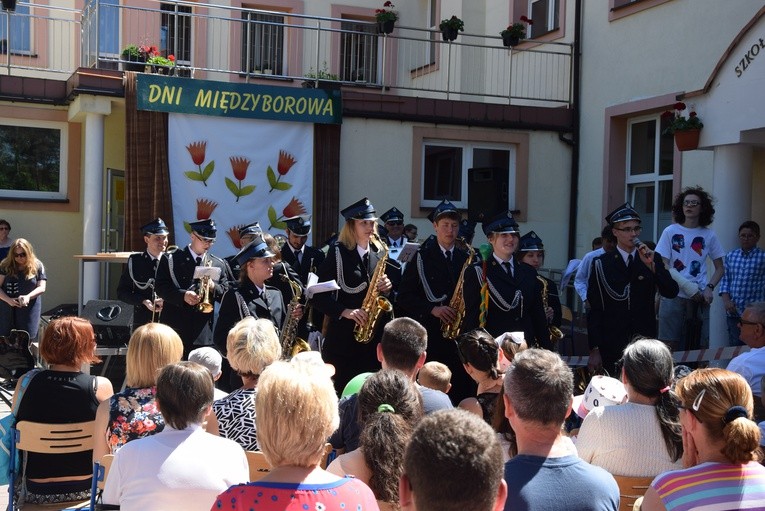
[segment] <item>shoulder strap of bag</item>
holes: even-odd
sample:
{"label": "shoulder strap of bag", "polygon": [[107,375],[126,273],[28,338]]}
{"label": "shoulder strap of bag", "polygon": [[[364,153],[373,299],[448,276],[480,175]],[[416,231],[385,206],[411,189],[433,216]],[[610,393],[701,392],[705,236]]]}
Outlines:
{"label": "shoulder strap of bag", "polygon": [[17,415],[21,400],[25,391],[33,377],[40,372],[40,369],[34,368],[26,373],[22,378],[21,383],[19,389],[19,394],[14,404],[12,412],[15,417]]}

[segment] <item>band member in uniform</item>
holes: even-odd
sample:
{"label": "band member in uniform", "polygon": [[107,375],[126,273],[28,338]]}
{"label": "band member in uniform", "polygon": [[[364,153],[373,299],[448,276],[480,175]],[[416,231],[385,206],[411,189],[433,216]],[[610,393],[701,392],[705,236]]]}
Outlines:
{"label": "band member in uniform", "polygon": [[450,201],[444,200],[428,216],[436,233],[423,242],[414,258],[407,264],[399,290],[397,303],[405,313],[422,324],[428,333],[427,359],[441,362],[447,365],[452,373],[452,388],[448,394],[454,403],[458,403],[464,398],[475,395],[476,386],[464,369],[460,360],[455,340],[445,339],[442,334],[442,323],[453,323],[458,313],[449,306],[464,265],[468,257],[467,252],[455,244],[461,219],[457,209]]}
{"label": "band member in uniform", "polygon": [[215,345],[225,356],[226,350],[226,339],[229,331],[238,321],[248,316],[271,320],[278,331],[283,325],[285,319],[286,303],[289,299],[284,297],[278,288],[266,284],[267,280],[273,276],[276,253],[271,249],[262,237],[258,236],[234,257],[242,270],[240,274],[240,280],[237,289],[229,289],[225,294],[222,299],[214,334]]}
{"label": "band member in uniform", "polygon": [[120,279],[117,290],[118,299],[124,302],[134,306],[133,323],[133,329],[153,321],[160,322],[163,303],[163,299],[158,296],[155,289],[156,277],[159,265],[167,247],[169,230],[162,218],[157,218],[141,227],[146,245],[146,250],[141,253],[130,255],[125,270]]}
{"label": "band member in uniform", "polygon": [[629,203],[624,203],[609,214],[606,218],[617,240],[616,249],[595,258],[590,272],[587,295],[591,308],[588,318],[589,367],[594,369],[602,365],[611,375],[618,375],[615,366],[625,348],[636,334],[655,339],[657,332],[655,305],[655,295],[657,288],[662,297],[673,298],[679,293],[678,284],[674,281],[665,266],[660,254],[651,250],[642,243],[638,246],[636,241],[641,229],[641,219]]}
{"label": "band member in uniform", "polygon": [[[543,242],[534,231],[531,231],[520,238],[519,251],[515,254],[519,262],[529,264],[536,272],[544,265],[545,253]],[[545,315],[547,319],[548,325],[560,329],[562,318],[562,309],[557,284],[552,280],[538,274],[538,279],[544,279],[543,290],[547,293],[543,298],[543,302],[546,301]]]}
{"label": "band member in uniform", "polygon": [[[341,392],[350,379],[360,373],[379,370],[380,365],[377,359],[376,349],[384,324],[391,318],[387,312],[381,310],[369,341],[364,343],[355,340],[354,327],[366,328],[370,317],[362,306],[367,296],[378,292],[383,298],[393,290],[389,273],[400,272],[398,263],[387,258],[387,248],[376,240],[376,212],[369,199],[364,198],[342,210],[341,214],[346,220],[338,236],[337,242],[329,247],[327,257],[318,269],[319,281],[335,280],[340,287],[339,291],[316,294],[312,301],[317,310],[325,314],[325,341],[322,354],[325,361],[335,366],[336,372],[334,379],[336,389]],[[376,287],[370,292],[370,283]],[[378,264],[386,265],[378,269]]]}
{"label": "band member in uniform", "polygon": [[[244,247],[254,240],[256,236],[262,235],[262,231],[259,222],[254,222],[239,229],[240,246]],[[236,254],[225,258],[231,270],[231,285],[234,286],[238,285],[240,274],[240,267],[236,260]]]}
{"label": "band member in uniform", "polygon": [[215,240],[217,232],[213,219],[209,219],[191,223],[191,240],[189,245],[161,259],[157,275],[156,288],[159,295],[164,301],[162,319],[164,323],[172,327],[180,336],[184,344],[184,359],[195,345],[212,345],[212,332],[213,312],[200,310],[201,279],[194,279],[195,268],[199,266],[216,267],[220,269],[220,278],[216,281],[210,280],[208,298],[210,305],[215,301],[219,301],[228,289],[230,269],[224,260],[208,252]]}
{"label": "band member in uniform", "polygon": [[407,238],[403,235],[404,231],[404,214],[394,206],[379,217],[384,223],[384,227],[387,239],[386,242],[391,249],[401,249],[407,240]]}
{"label": "band member in uniform", "polygon": [[534,269],[529,266],[515,261],[513,255],[519,246],[519,227],[509,211],[504,211],[482,225],[493,252],[484,261],[477,263],[467,271],[465,278],[465,294],[466,314],[464,332],[481,326],[495,337],[505,332],[522,331],[528,344],[548,349],[552,349],[545,313],[542,302],[542,286]]}
{"label": "band member in uniform", "polygon": [[[319,266],[324,260],[326,256],[321,250],[306,244],[308,236],[311,232],[311,226],[310,217],[296,216],[285,220],[286,226],[287,241],[281,250],[281,259],[299,275],[300,281],[303,287],[307,286],[309,273],[316,273]],[[323,323],[324,316],[309,305],[304,316],[299,325],[299,336],[304,339],[308,339],[310,333],[315,329],[320,329]],[[285,300],[289,301],[289,295],[285,295]],[[302,302],[305,304],[305,297]]]}

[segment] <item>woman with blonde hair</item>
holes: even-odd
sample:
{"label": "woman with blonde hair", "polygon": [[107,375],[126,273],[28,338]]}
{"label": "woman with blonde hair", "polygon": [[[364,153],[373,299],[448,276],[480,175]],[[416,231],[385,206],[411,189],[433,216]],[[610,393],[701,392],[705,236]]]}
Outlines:
{"label": "woman with blonde hair", "polygon": [[156,383],[159,372],[164,366],[179,362],[183,354],[183,344],[177,333],[169,326],[159,323],[148,323],[136,329],[130,337],[126,359],[126,388],[100,404],[96,415],[93,460],[98,462],[104,454],[113,454],[127,442],[157,433],[164,429],[165,423],[156,403]]}
{"label": "woman with blonde hair", "polygon": [[[85,319],[74,317],[62,317],[52,321],[45,330],[40,346],[40,354],[47,364],[49,369],[34,373],[21,397],[18,385],[14,397],[14,403],[20,399],[17,416],[17,420],[56,424],[85,422],[94,420],[99,404],[113,395],[112,385],[108,379],[83,373],[81,369],[83,365],[99,362],[95,354],[96,340],[92,325]],[[23,477],[26,488],[26,502],[31,504],[66,502],[87,499],[90,494],[92,474],[92,451],[84,451],[70,454],[46,454],[25,452],[22,459]]]}
{"label": "woman with blonde hair", "polygon": [[760,429],[752,420],[753,400],[751,389],[744,378],[733,372],[717,368],[697,369],[676,383],[675,392],[680,403],[680,421],[682,428],[683,454],[682,458],[685,469],[666,472],[655,478],[645,495],[641,509],[647,511],[674,509],[679,510],[691,510],[714,505],[714,509],[761,509],[765,496],[765,468],[759,462]]}
{"label": "woman with blonde hair", "polygon": [[18,238],[12,242],[8,254],[0,263],[0,299],[11,307],[11,324],[0,327],[0,335],[7,336],[11,329],[23,330],[29,333],[30,340],[36,339],[38,334],[42,302],[40,297],[46,290],[47,277],[43,263],[36,257],[32,245],[26,239]]}
{"label": "woman with blonde hair", "polygon": [[[345,220],[336,244],[329,247],[326,258],[318,269],[319,281],[336,281],[341,289],[332,293],[320,293],[313,297],[312,301],[316,309],[325,314],[325,341],[322,351],[323,359],[336,367],[335,386],[339,395],[352,377],[364,372],[373,372],[381,368],[377,358],[376,349],[384,324],[391,317],[383,312],[374,329],[363,342],[357,342],[354,337],[355,326],[366,327],[370,319],[366,311],[362,306],[378,263],[382,264],[385,248],[377,236],[376,225],[376,212],[369,199],[365,198],[340,211]],[[376,285],[380,296],[387,296],[393,288],[390,277],[395,273],[394,280],[400,275],[400,267],[397,262],[388,259],[382,275]]]}
{"label": "woman with blonde hair", "polygon": [[282,352],[278,337],[273,323],[266,319],[257,319],[253,317],[246,317],[240,321],[229,331],[226,344],[228,361],[233,371],[242,379],[243,385],[224,398],[213,403],[212,411],[207,421],[207,431],[235,441],[246,450],[259,450],[258,437],[256,426],[256,412],[255,403],[260,375],[265,368],[281,357]]}
{"label": "woman with blonde hair", "polygon": [[323,364],[302,360],[294,360],[290,362],[277,361],[265,369],[261,376],[256,404],[259,445],[272,469],[263,479],[253,483],[233,486],[218,496],[211,510],[247,511],[253,508],[253,501],[257,500],[256,508],[265,511],[293,509],[318,509],[379,510],[373,493],[363,482],[351,477],[339,477],[320,468],[324,454],[326,438],[339,426],[338,401],[330,377]]}

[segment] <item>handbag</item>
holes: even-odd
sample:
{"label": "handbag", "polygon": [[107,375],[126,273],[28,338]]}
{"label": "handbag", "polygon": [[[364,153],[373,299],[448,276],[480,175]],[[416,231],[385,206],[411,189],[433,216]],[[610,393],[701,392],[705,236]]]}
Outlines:
{"label": "handbag", "polygon": [[11,470],[17,474],[20,468],[20,456],[16,456],[15,464],[14,468],[10,466],[10,456],[14,441],[13,429],[16,423],[16,416],[24,393],[33,376],[39,372],[39,369],[32,369],[22,377],[19,389],[19,393],[10,414],[0,420],[0,485],[9,485]]}

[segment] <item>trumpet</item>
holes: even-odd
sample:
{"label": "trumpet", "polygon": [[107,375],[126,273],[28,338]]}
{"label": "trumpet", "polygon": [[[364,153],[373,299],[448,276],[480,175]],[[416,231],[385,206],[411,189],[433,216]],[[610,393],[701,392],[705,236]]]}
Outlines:
{"label": "trumpet", "polygon": [[[205,275],[200,279],[199,288],[197,293],[201,301],[197,305],[197,310],[198,310],[204,313],[209,313],[213,312],[214,306],[212,302],[214,300],[210,289],[214,289],[214,284],[212,283],[209,275]],[[209,259],[204,266],[210,267],[212,266],[212,262]]]}

